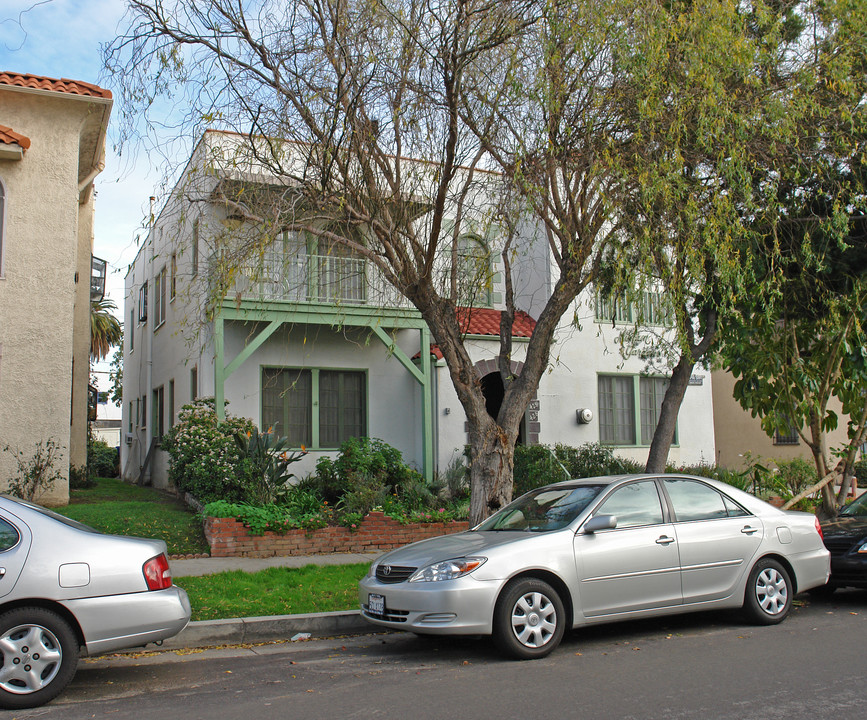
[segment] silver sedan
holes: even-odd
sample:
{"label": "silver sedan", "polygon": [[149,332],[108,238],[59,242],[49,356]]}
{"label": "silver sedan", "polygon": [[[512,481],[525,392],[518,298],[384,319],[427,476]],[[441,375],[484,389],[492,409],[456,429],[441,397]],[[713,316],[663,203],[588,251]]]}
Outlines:
{"label": "silver sedan", "polygon": [[105,535],[36,505],[0,495],[0,682],[0,707],[12,709],[40,706],[57,696],[70,681],[75,673],[80,653],[95,654],[157,642],[181,632],[190,619],[190,606],[186,591],[173,585],[164,541]]}
{"label": "silver sedan", "polygon": [[566,629],[589,624],[724,608],[742,608],[751,621],[761,624],[775,624],[787,617],[794,594],[826,583],[829,575],[829,559],[815,515],[781,511],[742,491],[711,479],[677,475],[635,475],[584,479],[547,486],[524,495],[470,531],[421,541],[384,554],[376,560],[359,586],[360,611],[367,620],[381,626],[423,634],[488,634],[506,654],[520,658],[544,657],[558,645]]}

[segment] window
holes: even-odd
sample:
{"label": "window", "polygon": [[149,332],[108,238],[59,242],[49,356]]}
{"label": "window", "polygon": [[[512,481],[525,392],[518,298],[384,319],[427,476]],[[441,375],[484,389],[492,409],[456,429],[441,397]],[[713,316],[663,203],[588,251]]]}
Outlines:
{"label": "window", "polygon": [[158,442],[164,434],[164,388],[161,386],[153,391],[153,399],[152,408],[153,416],[152,420],[153,436]]}
{"label": "window", "polygon": [[641,445],[650,445],[658,423],[662,402],[669,383],[668,378],[646,377],[641,377],[639,381],[640,397],[641,431]]}
{"label": "window", "polygon": [[608,445],[650,445],[659,419],[662,401],[668,385],[668,379],[664,378],[623,375],[600,375],[598,379],[598,399],[600,430],[600,443]]}
{"label": "window", "polygon": [[799,437],[797,429],[790,423],[788,427],[783,431],[779,430],[775,431],[774,440],[774,445],[799,445]]}
{"label": "window", "polygon": [[190,400],[195,401],[198,396],[198,376],[197,367],[193,367],[190,372]]}
{"label": "window", "polygon": [[490,250],[486,243],[480,237],[473,235],[465,235],[458,239],[457,255],[461,302],[470,307],[490,307],[492,296],[493,276]]}
{"label": "window", "polygon": [[147,395],[143,395],[141,398],[140,415],[140,425],[141,429],[146,429],[147,425]]}
{"label": "window", "polygon": [[196,276],[198,272],[199,248],[199,220],[197,219],[193,222],[191,249],[191,275]]}
{"label": "window", "polygon": [[129,352],[132,353],[134,349],[135,325],[135,308],[130,309],[129,336]]}
{"label": "window", "polygon": [[597,509],[593,516],[604,515],[615,515],[618,529],[656,524],[661,524],[663,520],[662,507],[655,481],[640,481],[623,486],[614,491]]}
{"label": "window", "polygon": [[138,313],[138,318],[139,322],[144,323],[148,320],[148,283],[146,282],[141,285],[139,292]]}
{"label": "window", "polygon": [[4,519],[0,519],[0,552],[4,552],[13,548],[18,544],[20,537],[19,533],[16,528]]}
{"label": "window", "polygon": [[684,479],[665,479],[665,485],[666,491],[671,501],[675,514],[676,521],[683,522],[742,516],[747,514],[741,507],[714,489],[702,483]]}
{"label": "window", "polygon": [[635,426],[635,411],[634,384],[632,376],[600,376],[598,380],[600,428],[600,443],[611,445],[636,445]]}
{"label": "window", "polygon": [[134,411],[133,402],[129,400],[128,405],[128,433],[132,434],[133,430],[134,416]]}
{"label": "window", "polygon": [[155,317],[154,321],[155,329],[165,322],[166,310],[166,279],[167,271],[165,265],[154,278],[154,311]]}
{"label": "window", "polygon": [[605,322],[624,323],[632,323],[632,306],[624,294],[614,297],[609,296],[597,291],[596,295],[595,310],[595,317],[597,321]]}
{"label": "window", "polygon": [[168,396],[168,404],[169,408],[168,425],[169,431],[173,428],[175,421],[175,392],[174,381],[173,379],[169,381]]}
{"label": "window", "polygon": [[170,300],[174,300],[176,295],[177,273],[177,256],[174,252],[171,257],[170,266]]}
{"label": "window", "polygon": [[286,436],[294,447],[337,448],[350,437],[360,437],[366,435],[366,377],[364,372],[308,369],[262,368],[262,428]]}
{"label": "window", "polygon": [[672,314],[663,293],[656,291],[642,290],[638,298],[632,301],[624,292],[613,298],[597,289],[595,300],[595,318],[597,322],[628,324],[640,322],[642,326],[656,326],[669,327],[673,325]]}

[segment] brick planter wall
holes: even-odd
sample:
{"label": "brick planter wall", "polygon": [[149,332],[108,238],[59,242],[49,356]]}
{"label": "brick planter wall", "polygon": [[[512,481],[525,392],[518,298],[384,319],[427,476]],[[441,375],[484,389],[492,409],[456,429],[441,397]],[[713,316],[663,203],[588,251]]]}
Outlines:
{"label": "brick planter wall", "polygon": [[416,523],[403,525],[379,512],[370,512],[353,531],[343,527],[327,527],[309,531],[294,529],[282,534],[267,532],[262,536],[252,536],[242,523],[233,518],[206,518],[204,528],[206,539],[210,544],[212,557],[250,557],[299,556],[332,553],[355,553],[385,551],[422,539],[468,530],[468,521],[456,521],[444,523]]}

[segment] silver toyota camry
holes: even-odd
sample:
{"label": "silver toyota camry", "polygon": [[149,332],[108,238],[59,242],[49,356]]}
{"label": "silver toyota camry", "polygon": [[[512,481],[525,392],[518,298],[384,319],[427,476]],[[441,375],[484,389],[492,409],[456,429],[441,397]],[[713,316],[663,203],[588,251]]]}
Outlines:
{"label": "silver toyota camry", "polygon": [[105,535],[36,505],[0,495],[0,669],[0,707],[10,709],[35,707],[54,699],[73,678],[80,654],[95,654],[157,642],[179,633],[189,621],[191,609],[186,592],[173,585],[164,541]]}
{"label": "silver toyota camry", "polygon": [[816,517],[807,513],[784,512],[726,484],[704,478],[676,475],[634,475],[583,479],[546,486],[527,493],[470,531],[421,541],[387,553],[376,560],[359,586],[361,613],[370,623],[420,634],[489,634],[506,654],[523,659],[544,657],[558,645],[566,629],[588,624],[724,608],[742,608],[752,622],[772,625],[785,619],[796,593],[827,583],[830,564]]}

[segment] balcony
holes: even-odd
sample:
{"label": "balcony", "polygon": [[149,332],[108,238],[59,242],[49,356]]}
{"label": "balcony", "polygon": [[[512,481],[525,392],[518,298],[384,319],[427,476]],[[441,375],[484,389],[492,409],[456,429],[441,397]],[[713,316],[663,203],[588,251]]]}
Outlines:
{"label": "balcony", "polygon": [[338,306],[411,309],[411,304],[380,276],[375,267],[365,259],[332,255],[288,254],[278,250],[266,252],[260,261],[243,266],[235,283],[234,295],[240,299],[264,302],[280,302]]}

